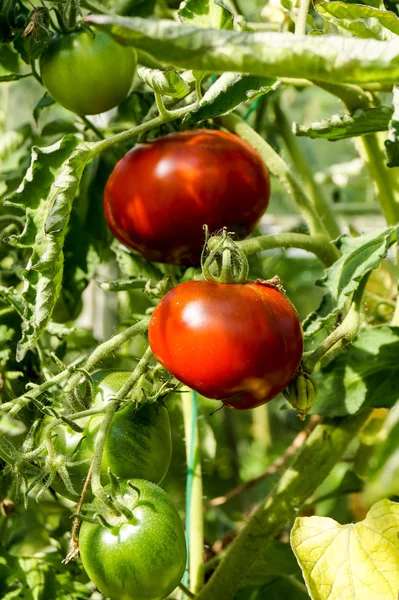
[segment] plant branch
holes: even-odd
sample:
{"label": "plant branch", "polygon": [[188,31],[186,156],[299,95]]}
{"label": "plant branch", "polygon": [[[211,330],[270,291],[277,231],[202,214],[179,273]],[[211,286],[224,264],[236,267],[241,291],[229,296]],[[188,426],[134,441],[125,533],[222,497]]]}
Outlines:
{"label": "plant branch", "polygon": [[286,465],[290,458],[292,458],[303,445],[320,420],[320,416],[313,415],[304,429],[298,433],[294,440],[281,456],[278,457],[263,473],[256,477],[237,486],[222,496],[216,497],[209,501],[205,507],[205,510],[216,506],[220,506],[266,479],[276,473]]}
{"label": "plant branch", "polygon": [[[303,186],[297,176],[285,162],[265,140],[257,133],[242,119],[238,115],[230,114],[219,119],[220,123],[227,129],[234,132],[245,140],[253,147],[257,150],[272,174],[279,178],[283,184],[295,200],[308,225],[311,234],[321,234],[325,236],[328,241],[330,238],[328,232],[316,211],[311,201],[304,191]],[[336,259],[340,256],[336,248]]]}
{"label": "plant branch", "polygon": [[298,233],[287,232],[274,235],[265,235],[247,239],[237,242],[237,244],[247,256],[265,250],[279,248],[299,248],[312,253],[317,256],[324,265],[329,266],[335,262],[337,256],[335,247],[330,240],[323,235],[319,234],[309,235]]}
{"label": "plant branch", "polygon": [[370,410],[353,416],[329,421],[317,425],[303,446],[294,463],[285,471],[275,489],[261,504],[229,548],[224,559],[220,564],[208,582],[197,596],[195,600],[213,600],[217,598],[231,600],[252,566],[262,552],[284,525],[296,516],[301,505],[310,497],[325,478],[342,455],[353,438],[369,416]]}
{"label": "plant branch", "polygon": [[295,25],[295,35],[306,35],[306,25],[309,8],[310,4],[310,0],[300,0],[298,12]]}

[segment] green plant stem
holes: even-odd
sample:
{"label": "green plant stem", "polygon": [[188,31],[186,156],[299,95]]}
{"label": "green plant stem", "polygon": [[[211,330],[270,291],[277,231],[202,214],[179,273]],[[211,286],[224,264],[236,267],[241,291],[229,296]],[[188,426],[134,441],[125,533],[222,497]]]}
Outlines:
{"label": "green plant stem", "polygon": [[274,235],[264,235],[246,239],[242,241],[236,242],[247,256],[257,253],[264,250],[279,248],[297,248],[305,250],[312,253],[317,256],[324,265],[329,266],[334,263],[337,258],[337,253],[334,245],[323,235],[319,234],[309,235],[298,233],[293,233],[288,232]]}
{"label": "green plant stem", "polygon": [[204,536],[203,525],[203,494],[201,460],[196,405],[197,399],[193,397],[196,392],[189,393],[186,387],[186,391],[181,394],[185,434],[187,466],[187,487],[188,507],[186,534],[188,542],[189,572],[190,589],[194,592],[197,593],[203,584],[203,540]]}
{"label": "green plant stem", "polygon": [[310,4],[310,0],[300,0],[299,6],[299,10],[297,16],[295,26],[295,35],[306,35],[306,25],[309,8]]}
{"label": "green plant stem", "polygon": [[322,185],[317,185],[314,175],[311,169],[305,153],[300,146],[297,138],[292,131],[291,125],[288,121],[284,112],[281,107],[279,102],[274,102],[273,105],[279,132],[281,135],[295,165],[298,171],[302,176],[304,182],[314,206],[329,234],[332,239],[338,238],[341,232],[334,213]]}
{"label": "green plant stem", "polygon": [[208,582],[197,596],[195,600],[213,600],[220,598],[231,600],[254,563],[261,557],[261,553],[283,527],[296,516],[298,510],[324,480],[368,417],[370,410],[354,416],[327,421],[318,425],[310,435],[293,464],[285,471],[275,489],[261,504],[229,548],[224,559]]}
{"label": "green plant stem", "polygon": [[179,583],[178,586],[182,591],[188,598],[195,598],[195,596],[183,583]]}
{"label": "green plant stem", "polygon": [[[285,162],[263,138],[258,134],[242,119],[236,115],[232,114],[218,119],[225,128],[235,133],[241,137],[257,150],[272,174],[279,178],[283,184],[295,200],[308,225],[311,234],[321,234],[325,236],[327,244],[330,237],[327,230],[316,211],[311,201],[303,190],[303,185],[291,169]],[[336,258],[339,258],[339,252],[335,248]]]}
{"label": "green plant stem", "polygon": [[268,402],[252,410],[252,434],[254,439],[266,450],[272,446],[272,440],[270,424],[269,413],[269,407]]}
{"label": "green plant stem", "polygon": [[[91,480],[91,486],[93,494],[113,509],[115,505],[115,500],[113,504],[101,483],[101,465],[106,439],[113,417],[119,406],[121,400],[125,398],[130,391],[146,370],[153,356],[149,346],[136,366],[132,373],[115,396],[115,398],[109,402],[104,413],[104,416],[96,437],[92,471]],[[115,507],[118,508],[118,503]]]}
{"label": "green plant stem", "polygon": [[[83,363],[82,367],[85,371],[89,371],[95,367],[97,363],[120,347],[124,343],[128,341],[135,336],[145,332],[148,328],[150,320],[150,317],[146,317],[137,323],[99,345],[93,352],[87,360]],[[82,377],[82,373],[78,371],[72,374],[65,387],[65,393],[71,393],[78,384]]]}
{"label": "green plant stem", "polygon": [[127,141],[128,140],[163,124],[180,118],[184,116],[197,106],[197,102],[196,102],[184,107],[171,111],[167,111],[163,114],[128,130],[109,137],[92,145],[91,150],[92,157],[115,144]]}
{"label": "green plant stem", "polygon": [[313,351],[305,359],[303,365],[305,370],[310,372],[313,371],[316,365],[321,359],[342,348],[354,340],[358,332],[361,322],[361,305],[364,292],[369,276],[368,273],[362,280],[353,296],[350,308],[342,323]]}
{"label": "green plant stem", "polygon": [[88,129],[92,130],[97,136],[100,140],[104,140],[105,138],[104,134],[86,117],[84,116],[80,116],[81,120],[84,122]]}

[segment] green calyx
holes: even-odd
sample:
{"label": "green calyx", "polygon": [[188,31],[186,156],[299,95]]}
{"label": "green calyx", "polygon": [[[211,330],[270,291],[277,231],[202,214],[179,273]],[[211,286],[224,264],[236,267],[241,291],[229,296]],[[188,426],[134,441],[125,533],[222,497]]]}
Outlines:
{"label": "green calyx", "polygon": [[[231,284],[229,283],[241,284],[247,281],[249,269],[248,262],[246,256],[234,241],[225,227],[221,234],[210,237],[205,244],[201,263],[203,275],[206,281],[223,284]],[[208,230],[205,225],[206,235],[208,238]]]}
{"label": "green calyx", "polygon": [[311,374],[300,367],[293,379],[283,392],[284,396],[287,400],[298,413],[298,416],[303,420],[312,408],[317,396],[317,385]]}

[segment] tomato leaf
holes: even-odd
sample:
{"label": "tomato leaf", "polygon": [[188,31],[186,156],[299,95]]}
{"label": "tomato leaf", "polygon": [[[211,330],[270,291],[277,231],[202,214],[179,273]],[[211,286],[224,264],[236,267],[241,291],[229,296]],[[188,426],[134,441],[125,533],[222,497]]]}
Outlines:
{"label": "tomato leaf", "polygon": [[68,135],[54,145],[42,149],[33,147],[31,165],[23,181],[17,191],[8,198],[7,205],[22,209],[26,212],[25,228],[21,234],[8,238],[9,243],[18,248],[30,248],[32,252],[28,264],[22,273],[25,285],[22,294],[24,306],[24,321],[22,338],[18,346],[17,359],[22,360],[28,350],[34,345],[49,321],[59,294],[63,270],[63,246],[73,201],[85,164],[90,156],[90,147],[72,135]]}
{"label": "tomato leaf", "polygon": [[260,95],[267,96],[271,94],[278,89],[280,82],[274,78],[267,78],[228,72],[222,75],[207,91],[201,100],[197,109],[187,115],[184,122],[197,122],[229,113],[242,103],[255,98]]}
{"label": "tomato leaf", "polygon": [[387,131],[393,111],[391,107],[382,106],[377,108],[358,109],[351,114],[336,115],[318,122],[315,122],[308,126],[299,125],[298,123],[293,123],[293,133],[298,136],[304,136],[312,138],[325,138],[331,141],[339,140],[381,131]]}
{"label": "tomato leaf", "polygon": [[219,3],[213,0],[184,0],[181,4],[177,14],[183,23],[203,28],[224,29],[232,29],[233,25],[233,14]]}
{"label": "tomato leaf", "polygon": [[333,24],[359,38],[373,38],[381,40],[389,40],[399,35],[399,19],[393,12],[359,4],[351,4],[339,1],[327,2],[322,0],[315,3],[316,9],[323,17],[327,21]]}
{"label": "tomato leaf", "polygon": [[385,143],[387,156],[388,160],[387,165],[389,167],[394,167],[399,166],[399,88],[396,84],[393,89],[393,101],[394,111],[389,126],[389,130],[388,137]]}
{"label": "tomato leaf", "polygon": [[372,328],[362,329],[354,343],[341,351],[336,358],[329,363],[318,376],[319,390],[318,397],[312,411],[317,414],[332,417],[342,416],[355,413],[368,407],[392,407],[399,397],[399,367],[397,358],[399,354],[399,328],[386,326],[381,326]]}
{"label": "tomato leaf", "polygon": [[290,33],[262,32],[236,32],[195,27],[168,21],[154,21],[135,18],[126,18],[115,16],[91,15],[84,18],[86,22],[104,29],[123,44],[134,46],[147,52],[160,61],[184,68],[219,73],[230,71],[270,77],[297,77],[335,83],[396,82],[399,78],[399,40],[381,41],[371,39],[367,41],[339,36],[294,36]]}
{"label": "tomato leaf", "polygon": [[38,123],[38,121],[41,111],[45,108],[54,104],[55,104],[55,100],[46,92],[38,101],[35,106],[33,110],[33,116],[36,123]]}
{"label": "tomato leaf", "polygon": [[22,126],[15,130],[9,131],[0,136],[0,159],[3,161],[14,153],[18,151],[24,143],[32,134],[32,128],[28,123]]}
{"label": "tomato leaf", "polygon": [[25,575],[27,585],[31,592],[33,600],[47,600],[56,594],[56,589],[54,573],[46,561],[39,558],[28,557],[19,559],[19,564]]}
{"label": "tomato leaf", "polygon": [[151,69],[144,67],[140,67],[137,71],[138,78],[145,83],[156,92],[179,99],[185,97],[190,91],[190,87],[175,70],[171,69],[164,71],[156,69]]}
{"label": "tomato leaf", "polygon": [[310,337],[314,335],[324,327],[328,327],[343,308],[348,298],[357,288],[361,279],[370,271],[378,267],[381,261],[386,255],[390,246],[396,239],[396,227],[383,229],[375,229],[370,233],[355,237],[344,235],[335,243],[341,251],[342,255],[332,266],[327,269],[324,276],[318,283],[322,286],[328,287],[329,291],[324,296],[318,309],[307,317],[303,323],[305,336]]}
{"label": "tomato leaf", "polygon": [[297,518],[291,532],[291,545],[302,570],[307,587],[312,600],[325,600],[344,597],[348,600],[374,600],[379,597],[385,600],[396,600],[399,587],[399,540],[397,534],[399,527],[399,504],[384,499],[372,506],[364,520],[355,524],[341,525],[330,518],[317,516]]}

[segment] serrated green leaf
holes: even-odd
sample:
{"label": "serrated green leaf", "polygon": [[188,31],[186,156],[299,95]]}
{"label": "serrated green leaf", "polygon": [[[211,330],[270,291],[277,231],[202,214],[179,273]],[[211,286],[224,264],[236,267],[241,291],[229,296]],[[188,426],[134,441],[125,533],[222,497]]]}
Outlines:
{"label": "serrated green leaf", "polygon": [[399,86],[395,85],[393,89],[393,104],[394,110],[389,126],[389,130],[387,139],[385,142],[386,151],[388,160],[387,165],[389,167],[395,167],[399,166]]}
{"label": "serrated green leaf", "polygon": [[153,90],[158,93],[180,99],[186,96],[190,92],[190,88],[175,70],[171,69],[164,71],[156,69],[151,69],[144,67],[137,68],[137,74],[140,80],[147,84]]}
{"label": "serrated green leaf", "polygon": [[399,541],[397,533],[399,529],[399,504],[382,499],[370,509],[364,521],[355,524],[341,525],[330,518],[317,516],[297,518],[291,532],[291,545],[302,570],[305,581],[312,600],[328,600],[345,598],[347,600],[397,600],[399,585]]}
{"label": "serrated green leaf", "polygon": [[91,15],[85,18],[86,22],[96,25],[108,32],[125,45],[131,45],[148,52],[159,60],[178,67],[217,73],[229,71],[269,77],[290,77],[337,83],[396,82],[399,78],[399,39],[387,41],[365,40],[340,36],[294,36],[288,33],[252,32],[236,32],[193,27],[165,20],[160,21],[112,16],[97,16]]}
{"label": "serrated green leaf", "polygon": [[231,29],[233,25],[233,14],[223,6],[213,0],[183,0],[178,11],[178,15],[181,21],[186,24],[202,28],[225,29]]}
{"label": "serrated green leaf", "polygon": [[237,74],[229,72],[223,74],[207,91],[201,100],[197,109],[189,113],[185,121],[192,123],[216,117],[230,112],[242,103],[261,95],[268,96],[278,89],[280,84],[278,80],[274,78],[266,78],[248,75]]}
{"label": "serrated green leaf", "polygon": [[317,400],[311,411],[322,416],[335,417],[353,414],[368,407],[392,407],[399,397],[399,329],[387,326],[362,329],[352,345],[342,350],[318,375],[319,390]]}
{"label": "serrated green leaf", "polygon": [[24,306],[24,322],[22,338],[18,346],[17,361],[22,360],[26,353],[38,339],[49,321],[60,291],[63,269],[63,246],[73,201],[85,165],[90,155],[90,147],[73,135],[69,135],[50,147],[41,149],[33,148],[31,165],[22,183],[16,192],[8,198],[7,204],[24,210],[26,214],[26,222],[23,232],[8,239],[10,244],[19,248],[30,248],[32,252],[27,267],[23,270],[24,288],[22,295]]}
{"label": "serrated green leaf", "polygon": [[376,132],[387,130],[394,110],[390,107],[382,106],[377,108],[358,109],[351,114],[338,115],[334,115],[330,118],[315,122],[308,126],[299,125],[298,123],[293,123],[293,133],[298,136],[304,136],[312,138],[325,138],[331,141],[335,141]]}
{"label": "serrated green leaf", "polygon": [[389,40],[399,35],[399,18],[392,12],[387,10],[383,10],[362,4],[355,4],[337,1],[332,2],[320,1],[316,1],[316,9],[327,21],[336,25],[340,28],[360,38],[374,38],[380,40]]}
{"label": "serrated green leaf", "polygon": [[314,335],[324,327],[328,327],[343,308],[350,295],[356,290],[362,278],[373,269],[378,267],[381,261],[386,255],[390,246],[395,242],[397,233],[395,227],[383,229],[377,229],[369,233],[354,238],[347,235],[342,236],[336,243],[341,252],[341,256],[332,266],[327,269],[323,278],[319,284],[330,289],[324,296],[321,304],[318,310],[308,316],[303,323],[305,336],[310,337]]}

